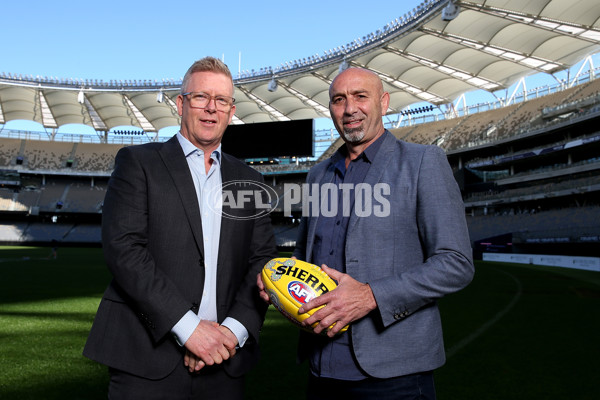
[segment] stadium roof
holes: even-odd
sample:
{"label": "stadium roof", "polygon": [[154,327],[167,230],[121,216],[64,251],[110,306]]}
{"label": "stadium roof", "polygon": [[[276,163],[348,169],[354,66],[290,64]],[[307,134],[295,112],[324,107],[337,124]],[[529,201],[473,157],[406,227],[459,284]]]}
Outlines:
{"label": "stadium roof", "polygon": [[[241,73],[234,81],[237,108],[233,124],[328,117],[328,86],[343,65],[368,68],[380,76],[391,95],[390,114],[398,113],[411,104],[425,102],[437,105],[450,103],[462,94],[479,89],[494,91],[507,88],[524,76],[540,72],[553,73],[569,68],[587,56],[600,51],[600,2],[596,0],[500,0],[454,1],[457,9],[448,8],[448,0],[426,0],[417,8],[391,22],[381,29],[325,53],[250,72]],[[52,129],[68,124],[86,124],[100,132],[119,126],[136,126],[147,132],[154,132],[166,127],[180,125],[175,103],[181,81],[110,81],[37,78],[3,74],[0,78],[0,124],[19,119],[40,122],[44,127]]]}

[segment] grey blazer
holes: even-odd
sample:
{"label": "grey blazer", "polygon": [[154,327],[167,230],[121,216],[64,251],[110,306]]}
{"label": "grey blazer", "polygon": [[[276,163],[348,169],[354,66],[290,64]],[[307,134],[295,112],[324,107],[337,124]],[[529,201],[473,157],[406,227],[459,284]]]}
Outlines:
{"label": "grey blazer", "polygon": [[[197,309],[200,303],[204,284],[203,236],[197,198],[189,167],[177,138],[164,142],[122,148],[117,155],[103,207],[102,237],[105,259],[113,278],[102,299],[84,350],[84,355],[108,366],[151,379],[161,378],[169,374],[182,359],[184,349],[178,346],[170,333],[171,328],[190,309]],[[258,337],[267,307],[257,294],[256,276],[266,262],[277,255],[270,219],[266,216],[259,218],[248,218],[256,213],[254,202],[246,202],[243,208],[233,209],[224,204],[222,213],[240,218],[222,218],[218,259],[217,292],[217,311],[219,323],[229,316],[243,323],[250,335],[248,342],[225,365],[226,371],[235,377],[248,371],[258,360]],[[262,176],[235,158],[223,153],[221,160],[222,183],[247,180],[262,182]]]}
{"label": "grey blazer", "polygon": [[[436,300],[466,286],[472,279],[474,272],[472,254],[461,195],[443,150],[438,147],[407,143],[397,139],[386,130],[382,143],[364,181],[369,184],[389,184],[391,191],[386,197],[390,202],[390,216],[358,216],[354,212],[350,218],[345,244],[346,272],[358,281],[369,283],[377,302],[377,309],[362,319],[353,323],[350,330],[352,347],[359,365],[368,375],[379,378],[387,378],[436,369],[445,362],[441,322]],[[310,262],[318,217],[309,216],[302,219],[297,247],[293,255]],[[322,184],[332,182],[335,167],[330,160],[326,160],[311,168],[306,182]],[[305,358],[305,345],[310,336],[302,333],[299,347],[299,359]]]}

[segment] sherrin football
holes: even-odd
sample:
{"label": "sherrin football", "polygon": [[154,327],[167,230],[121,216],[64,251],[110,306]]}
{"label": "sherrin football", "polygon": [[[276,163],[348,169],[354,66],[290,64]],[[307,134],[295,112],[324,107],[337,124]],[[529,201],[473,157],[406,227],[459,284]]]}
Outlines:
{"label": "sherrin football", "polygon": [[[274,258],[263,267],[262,278],[265,288],[271,302],[277,310],[289,320],[301,328],[310,332],[314,331],[302,326],[301,322],[308,318],[323,306],[311,310],[299,315],[298,310],[303,304],[307,303],[312,299],[332,290],[337,287],[337,283],[318,266],[307,262],[290,258]],[[346,331],[349,326],[345,326],[340,332]]]}

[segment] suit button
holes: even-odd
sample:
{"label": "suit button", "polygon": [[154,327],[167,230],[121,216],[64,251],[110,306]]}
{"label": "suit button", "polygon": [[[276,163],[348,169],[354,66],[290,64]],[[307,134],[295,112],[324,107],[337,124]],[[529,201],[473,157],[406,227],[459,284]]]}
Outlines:
{"label": "suit button", "polygon": [[401,318],[400,314],[396,313],[394,315],[394,319],[395,319],[397,320]]}

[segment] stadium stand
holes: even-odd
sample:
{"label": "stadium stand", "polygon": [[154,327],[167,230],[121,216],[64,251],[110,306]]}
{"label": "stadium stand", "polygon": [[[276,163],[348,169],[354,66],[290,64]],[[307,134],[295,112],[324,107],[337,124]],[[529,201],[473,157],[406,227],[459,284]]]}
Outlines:
{"label": "stadium stand", "polygon": [[46,169],[58,170],[66,167],[67,160],[69,159],[75,143],[62,142],[29,140],[24,142],[25,146],[22,146],[19,154],[17,155],[24,157],[24,163],[30,170],[42,169]]}
{"label": "stadium stand", "polygon": [[[519,101],[507,106],[493,106],[482,112],[465,112],[459,117],[448,115],[428,123],[415,123],[419,119],[406,120],[404,125],[390,129],[395,136],[403,140],[427,144],[436,143],[445,149],[464,196],[467,218],[474,249],[482,251],[482,244],[489,251],[541,251],[552,253],[558,251],[574,255],[596,255],[600,232],[600,167],[600,78],[569,87],[562,85],[533,94],[524,95]],[[51,141],[0,137],[0,158],[7,167],[1,175],[4,183],[0,189],[0,243],[51,243],[55,240],[63,245],[99,245],[102,203],[116,152],[125,144]],[[286,184],[302,185],[309,169],[317,161],[305,160],[281,163],[253,164],[281,199],[286,195]],[[292,249],[302,208],[296,203],[286,216],[281,202],[272,212],[278,246],[282,249]],[[332,154],[343,142],[338,137],[318,158],[323,159]],[[509,236],[509,246],[499,244]]]}
{"label": "stadium stand", "polygon": [[[445,11],[447,0],[424,0],[422,4],[378,30],[323,53],[276,66],[238,73],[234,79],[239,105],[233,123],[238,124],[327,117],[327,93],[332,77],[348,66],[364,66],[379,74],[391,100],[385,121],[396,138],[412,142],[437,145],[445,150],[464,198],[472,242],[476,250],[511,251],[559,251],[574,255],[598,254],[600,228],[600,80],[591,60],[600,48],[597,7],[592,7],[594,1],[503,2],[501,9],[483,0],[461,2],[461,14],[450,18]],[[180,124],[173,100],[180,91],[181,81],[98,81],[32,77],[0,73],[0,241],[4,243],[33,243],[71,245],[99,244],[102,203],[117,150],[125,146],[159,139],[159,130]],[[314,158],[283,163],[253,164],[280,199],[287,194],[286,184],[301,185],[314,162],[326,159],[344,143],[330,132],[315,133],[314,147],[321,146]],[[292,249],[301,209],[299,204],[285,211],[280,203],[272,212],[279,248]],[[557,85],[525,90],[508,95],[508,91],[520,78],[542,72],[556,79]],[[498,102],[459,108],[454,102],[464,94],[477,89],[493,93]],[[45,132],[12,132],[1,124],[23,118],[43,124]],[[96,132],[88,137],[57,132],[67,123],[91,125]],[[101,110],[109,101],[123,118],[103,117]],[[561,73],[581,62],[583,67],[573,77],[559,78]],[[78,112],[64,113],[65,105]],[[392,114],[403,116],[392,123]],[[407,108],[425,102],[426,107]],[[136,125],[122,127],[125,120]]]}
{"label": "stadium stand", "polygon": [[[415,125],[413,129],[402,137],[400,139],[411,142],[427,144],[434,144],[441,139],[445,138],[447,135],[451,135],[453,131],[460,127],[460,121],[449,119],[445,119],[425,124],[421,124]],[[399,135],[399,132],[395,133]]]}
{"label": "stadium stand", "polygon": [[26,243],[22,237],[23,233],[26,229],[27,224],[23,223],[17,223],[13,224],[9,223],[2,223],[0,226],[0,236],[2,243],[9,244],[15,244]]}
{"label": "stadium stand", "polygon": [[19,153],[21,147],[22,141],[18,139],[13,139],[5,138],[0,141],[0,165],[7,166],[13,166],[17,165],[17,160]]}
{"label": "stadium stand", "polygon": [[79,143],[73,156],[73,168],[80,171],[87,171],[94,172],[103,171],[110,174],[114,166],[114,158],[117,152],[122,146],[117,144],[80,143]]}

